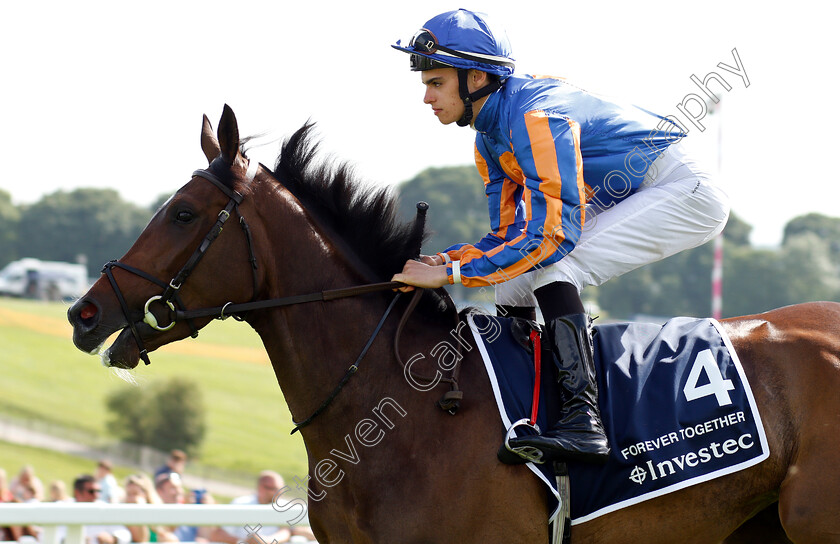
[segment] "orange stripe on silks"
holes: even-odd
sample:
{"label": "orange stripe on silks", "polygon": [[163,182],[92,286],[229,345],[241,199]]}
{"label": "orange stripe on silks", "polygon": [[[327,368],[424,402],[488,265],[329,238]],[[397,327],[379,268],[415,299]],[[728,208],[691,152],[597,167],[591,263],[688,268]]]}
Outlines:
{"label": "orange stripe on silks", "polygon": [[[502,244],[485,252],[481,252],[473,248],[473,252],[467,251],[461,255],[460,262],[462,266],[467,263],[475,259],[483,257],[491,257],[507,249],[510,244],[515,244],[526,238],[524,232],[522,235],[504,244]],[[471,278],[462,276],[462,284],[468,287],[472,287],[484,285],[493,285],[510,280],[513,276],[507,275],[501,276],[496,272],[487,277],[491,279],[488,281],[481,277],[475,277]],[[530,269],[530,265],[525,268],[525,270]],[[469,253],[475,253],[470,256]]]}
{"label": "orange stripe on silks", "polygon": [[563,203],[561,199],[562,181],[557,160],[557,152],[547,113],[537,110],[526,113],[525,118],[526,127],[531,144],[532,153],[537,173],[541,181],[539,188],[545,196],[546,216],[543,225],[546,234],[553,238],[552,243],[556,249],[564,239],[562,228],[563,216]]}
{"label": "orange stripe on silks", "polygon": [[[508,267],[503,269],[499,269],[495,272],[487,276],[468,278],[462,276],[462,284],[468,287],[474,287],[490,285],[496,285],[510,280],[528,271],[534,267],[534,261],[539,259],[528,260],[524,258]],[[554,250],[553,245],[549,240],[544,239],[532,254],[541,255],[543,254],[548,255]],[[500,246],[488,252],[484,253],[485,256],[491,256],[504,248]],[[517,243],[522,237],[511,242]],[[467,262],[472,259],[466,261],[462,258],[461,263]]]}
{"label": "orange stripe on silks", "polygon": [[506,249],[509,249],[509,246],[514,245],[526,238],[526,234],[524,233],[514,239],[489,250],[483,254],[488,257],[491,257]]}
{"label": "orange stripe on silks", "polygon": [[474,148],[475,162],[478,171],[483,180],[485,185],[486,185],[490,182],[488,166],[484,158],[480,153],[476,145]]}
{"label": "orange stripe on silks", "polygon": [[580,127],[578,123],[572,119],[568,119],[569,126],[572,130],[575,145],[577,184],[581,206],[580,211],[580,225],[585,225],[585,204],[587,201],[587,187],[584,181],[583,172],[583,166],[582,155],[580,145]]}
{"label": "orange stripe on silks", "polygon": [[525,205],[525,221],[531,221],[533,216],[532,217],[531,196],[531,190],[525,187],[522,194],[522,198]]}
{"label": "orange stripe on silks", "polygon": [[[481,285],[495,285],[519,276],[534,267],[534,261],[539,259],[530,260],[523,258],[523,259],[508,267],[483,278],[471,278],[472,282],[466,286],[471,287]],[[542,254],[549,255],[554,250],[553,245],[550,241],[544,239],[541,243],[531,254],[542,255]]]}
{"label": "orange stripe on silks", "polygon": [[529,137],[534,161],[537,173],[541,181],[540,190],[545,194],[558,198],[561,194],[562,183],[557,160],[557,152],[554,140],[554,136],[551,131],[547,114],[542,111],[532,111],[525,114],[526,127]]}
{"label": "orange stripe on silks", "polygon": [[498,160],[500,165],[510,180],[520,185],[524,185],[525,178],[522,170],[515,156],[512,152],[506,152],[498,157]]}
{"label": "orange stripe on silks", "polygon": [[[510,277],[515,277],[524,272],[551,255],[556,251],[563,239],[562,230],[560,229],[560,242],[554,242],[555,234],[547,230],[542,231],[544,238],[536,248],[532,249],[528,252],[529,259],[523,255],[518,262],[505,269],[509,273]],[[523,200],[526,206],[526,221],[531,222],[533,218],[531,203],[531,191],[526,187],[523,192]],[[521,235],[510,241],[505,245],[516,245],[528,237],[528,229],[531,227],[527,224]]]}
{"label": "orange stripe on silks", "polygon": [[[516,272],[519,268],[514,265],[505,270],[511,270],[511,274],[520,274],[535,264],[540,262],[555,252],[564,239],[564,236],[560,227],[563,219],[559,219],[556,225],[547,220],[543,224],[542,236],[549,238],[549,251],[545,253],[546,244],[544,239],[536,249],[530,251],[528,255],[533,256],[530,260],[523,258],[520,262],[528,263],[528,267],[523,270]],[[526,187],[523,192],[523,200],[526,206],[526,219],[529,223],[533,221],[533,212],[531,202],[531,190]],[[560,211],[556,212],[559,218],[562,208],[562,202],[558,199],[546,198],[546,207],[548,213],[552,213],[553,205],[556,201]],[[526,225],[526,231],[531,228],[530,225]]]}
{"label": "orange stripe on silks", "polygon": [[502,191],[500,196],[499,227],[498,235],[504,239],[507,235],[507,227],[514,223],[517,203],[514,199],[514,194],[518,189],[518,185],[524,186],[525,176],[515,156],[512,152],[506,152],[498,157],[499,163],[507,177],[512,183],[507,182],[502,184]]}
{"label": "orange stripe on silks", "polygon": [[514,223],[515,219],[516,203],[514,200],[515,193],[518,187],[512,183],[503,183],[500,204],[500,227],[497,234],[504,239],[507,235],[507,230],[510,225]]}
{"label": "orange stripe on silks", "polygon": [[[525,124],[531,143],[531,151],[540,181],[540,189],[545,196],[546,215],[543,227],[547,233],[551,233],[555,247],[559,247],[565,238],[563,231],[563,208],[562,193],[563,181],[560,175],[560,169],[557,163],[557,151],[547,113],[541,111],[533,111],[525,114]],[[573,120],[568,120],[574,141],[577,169],[578,192],[582,191],[583,173],[580,151],[580,127]]]}

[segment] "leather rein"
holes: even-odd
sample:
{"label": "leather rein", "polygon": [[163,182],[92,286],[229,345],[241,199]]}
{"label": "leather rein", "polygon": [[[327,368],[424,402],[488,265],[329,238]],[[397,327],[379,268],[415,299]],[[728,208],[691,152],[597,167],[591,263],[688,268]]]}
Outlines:
{"label": "leather rein", "polygon": [[[325,302],[405,287],[401,282],[380,282],[271,299],[255,300],[258,292],[257,264],[250,230],[238,207],[244,196],[231,189],[211,170],[212,162],[209,168],[193,171],[193,177],[200,177],[212,183],[229,197],[229,201],[199,246],[173,279],[166,283],[137,268],[112,260],[105,264],[102,271],[107,277],[119,302],[129,327],[140,351],[140,357],[146,365],[150,364],[149,356],[136,326],[138,322],[132,320],[128,306],[113,273],[113,268],[120,268],[140,277],[164,289],[163,294],[150,297],[144,305],[144,317],[142,322],[159,331],[169,330],[179,321],[187,321],[193,338],[198,337],[198,330],[193,321],[197,318],[213,317],[222,320],[232,317],[238,320],[244,319],[241,314],[248,311],[288,306],[312,302]],[[221,231],[233,211],[239,216],[241,228],[245,234],[252,271],[254,292],[251,302],[239,303],[228,302],[221,306],[190,310],[186,310],[177,293]],[[300,423],[295,423],[292,434],[308,424],[328,407],[348,381],[359,370],[359,365],[375,340],[402,294],[398,292],[391,301],[359,355],[327,398],[311,415]],[[442,409],[454,415],[458,410],[463,394],[458,385],[458,378],[462,356],[462,346],[457,344],[457,359],[450,377],[439,377],[438,383],[448,383],[451,387],[436,404]],[[421,375],[406,367],[399,353],[399,339],[406,324],[422,296],[424,289],[417,288],[400,321],[395,334],[394,345],[395,355],[405,374],[432,384],[433,379]],[[161,326],[150,308],[155,301],[168,306],[170,321],[168,325]],[[425,220],[426,203],[419,203],[416,224],[422,231]],[[254,160],[249,166],[246,176],[252,182],[260,165]],[[456,326],[459,319],[456,312]]]}

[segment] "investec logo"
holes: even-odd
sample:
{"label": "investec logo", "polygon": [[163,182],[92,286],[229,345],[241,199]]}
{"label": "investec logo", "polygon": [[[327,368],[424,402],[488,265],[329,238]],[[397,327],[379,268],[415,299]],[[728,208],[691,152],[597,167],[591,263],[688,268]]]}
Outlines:
{"label": "investec logo", "polygon": [[654,465],[654,461],[648,460],[643,466],[635,465],[630,474],[629,479],[637,484],[642,485],[649,475],[652,481],[672,476],[676,474],[709,462],[715,459],[720,459],[730,455],[734,455],[740,451],[752,448],[755,444],[751,433],[742,434],[738,439],[728,439],[721,443],[717,442],[712,442],[706,447],[701,448],[695,452],[689,452],[673,458],[659,462]]}

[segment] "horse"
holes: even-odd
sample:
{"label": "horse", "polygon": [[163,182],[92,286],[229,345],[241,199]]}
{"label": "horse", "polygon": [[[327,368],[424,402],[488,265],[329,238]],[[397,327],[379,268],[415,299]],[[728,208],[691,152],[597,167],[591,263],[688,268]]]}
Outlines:
{"label": "horse", "polygon": [[[399,222],[393,193],[360,184],[346,163],[321,161],[309,123],[285,140],[273,170],[248,159],[242,148],[235,114],[225,105],[216,135],[204,115],[200,144],[210,166],[199,171],[160,208],[125,256],[108,264],[92,288],[67,311],[77,349],[95,354],[112,334],[121,331],[101,356],[108,366],[131,369],[158,347],[193,335],[214,318],[234,315],[255,329],[267,350],[276,378],[303,439],[308,459],[308,516],[320,543],[549,543],[547,492],[538,479],[521,465],[500,464],[496,454],[503,434],[487,374],[468,334],[455,365],[443,366],[433,353],[447,339],[453,346],[464,318],[441,290],[417,290],[413,296],[396,291],[388,279],[419,251],[423,225]],[[760,529],[779,541],[840,543],[840,303],[823,302],[802,304],[722,321],[751,385],[765,428],[771,456],[755,466],[612,512],[572,527],[571,543],[697,543],[750,541],[752,519],[771,519]]]}

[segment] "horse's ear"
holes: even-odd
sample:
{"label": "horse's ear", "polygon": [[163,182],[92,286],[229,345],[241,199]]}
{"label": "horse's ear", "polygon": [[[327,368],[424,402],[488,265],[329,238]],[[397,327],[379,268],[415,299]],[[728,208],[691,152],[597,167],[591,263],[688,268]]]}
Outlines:
{"label": "horse's ear", "polygon": [[233,111],[227,104],[225,104],[218,130],[218,139],[221,149],[221,156],[228,165],[232,165],[238,156],[239,150],[239,135],[237,121]]}
{"label": "horse's ear", "polygon": [[209,163],[210,163],[221,154],[221,149],[218,141],[213,132],[211,123],[205,114],[203,117],[203,124],[201,136],[201,147]]}

